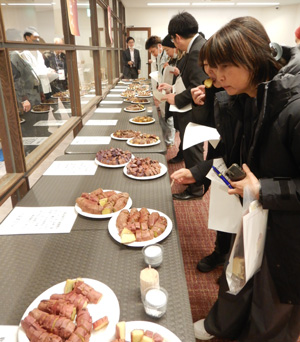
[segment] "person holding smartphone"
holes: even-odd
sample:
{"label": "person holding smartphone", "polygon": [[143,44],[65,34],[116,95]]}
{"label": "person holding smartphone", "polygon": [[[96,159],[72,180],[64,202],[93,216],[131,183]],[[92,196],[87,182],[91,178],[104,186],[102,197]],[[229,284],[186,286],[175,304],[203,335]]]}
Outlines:
{"label": "person holding smartphone", "polygon": [[212,68],[217,80],[224,90],[216,94],[214,113],[217,128],[221,136],[220,147],[224,156],[232,155],[236,163],[243,166],[246,177],[239,181],[231,182],[233,189],[228,190],[228,194],[236,194],[243,198],[243,191],[246,186],[250,188],[255,198],[259,200],[264,208],[269,210],[265,249],[261,268],[236,296],[227,293],[228,287],[224,271],[221,279],[218,298],[206,318],[194,323],[195,337],[201,340],[209,340],[215,337],[233,339],[242,342],[262,341],[267,342],[297,342],[300,332],[300,255],[298,251],[300,243],[300,110],[300,52],[298,47],[283,48],[283,59],[270,48],[270,40],[262,24],[253,17],[240,17],[232,20],[218,31],[209,39],[200,52],[200,58]]}

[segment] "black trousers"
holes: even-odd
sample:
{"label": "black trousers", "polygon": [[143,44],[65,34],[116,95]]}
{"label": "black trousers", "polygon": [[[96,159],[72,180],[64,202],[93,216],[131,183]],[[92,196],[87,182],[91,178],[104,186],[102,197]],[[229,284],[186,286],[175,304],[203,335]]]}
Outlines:
{"label": "black trousers", "polygon": [[280,303],[274,284],[269,272],[266,258],[264,257],[261,269],[245,286],[237,295],[232,295],[227,293],[228,289],[225,272],[222,273],[218,298],[216,302],[210,311],[204,323],[206,331],[215,336],[237,340],[240,342],[297,342],[300,332],[300,305],[284,304]]}
{"label": "black trousers", "polygon": [[130,67],[132,68],[125,66],[124,68],[123,77],[126,79],[137,79],[138,77],[138,71],[136,67]]}

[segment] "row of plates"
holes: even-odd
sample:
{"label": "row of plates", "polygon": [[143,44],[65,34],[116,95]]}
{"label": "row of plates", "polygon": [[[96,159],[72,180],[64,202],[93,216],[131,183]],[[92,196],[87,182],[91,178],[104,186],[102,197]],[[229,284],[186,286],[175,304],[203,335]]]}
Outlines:
{"label": "row of plates", "polygon": [[[103,296],[98,304],[90,304],[87,306],[93,322],[104,316],[108,316],[109,323],[107,327],[98,331],[93,331],[90,338],[90,342],[95,342],[100,341],[107,342],[112,341],[115,337],[115,333],[116,325],[119,321],[120,315],[120,307],[116,294],[105,284],[96,280],[87,278],[83,278],[85,283],[93,287],[96,291],[101,292]],[[126,322],[126,341],[130,341],[130,334],[132,330],[137,329],[149,330],[160,334],[165,340],[175,342],[181,342],[179,338],[172,332],[168,329],[158,324],[145,321],[133,321],[131,322]],[[60,283],[55,285],[46,290],[33,301],[26,310],[22,318],[22,321],[29,313],[29,312],[38,307],[39,303],[43,300],[49,299],[52,294],[60,294],[64,293],[65,282]],[[30,342],[20,324],[18,332],[18,342]]]}

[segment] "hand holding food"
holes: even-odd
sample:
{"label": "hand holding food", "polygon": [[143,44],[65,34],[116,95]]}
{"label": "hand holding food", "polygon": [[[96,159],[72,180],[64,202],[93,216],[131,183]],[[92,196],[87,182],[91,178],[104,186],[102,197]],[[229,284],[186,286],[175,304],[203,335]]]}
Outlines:
{"label": "hand holding food", "polygon": [[200,86],[191,89],[191,92],[193,100],[196,105],[203,105],[205,100],[205,87],[204,85],[200,85]]}

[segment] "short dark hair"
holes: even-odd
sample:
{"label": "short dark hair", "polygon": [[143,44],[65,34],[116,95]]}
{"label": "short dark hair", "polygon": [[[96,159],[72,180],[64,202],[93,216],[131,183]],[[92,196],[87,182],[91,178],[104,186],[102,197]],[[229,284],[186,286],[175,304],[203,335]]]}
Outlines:
{"label": "short dark hair", "polygon": [[135,39],[133,37],[129,36],[126,40],[126,44],[127,43],[131,40],[133,40],[135,43]]}
{"label": "short dark hair", "polygon": [[242,66],[250,72],[250,83],[255,86],[262,82],[272,79],[277,73],[281,66],[272,55],[272,51],[269,45],[270,39],[262,24],[255,18],[246,16],[233,19],[219,30],[205,43],[200,51],[199,60],[202,67],[206,59],[209,66],[213,68],[221,64],[229,63],[238,66]]}
{"label": "short dark hair", "polygon": [[33,35],[33,33],[29,32],[25,32],[23,35],[24,39],[27,40],[26,37],[29,37]]}
{"label": "short dark hair", "polygon": [[168,26],[168,32],[173,38],[177,34],[186,39],[193,37],[194,35],[198,33],[198,24],[196,20],[190,13],[186,12],[181,12],[171,18],[171,19]]}
{"label": "short dark hair", "polygon": [[147,40],[145,44],[145,49],[148,50],[152,47],[157,47],[159,43],[160,45],[162,42],[161,43],[161,38],[157,36],[150,36]]}

